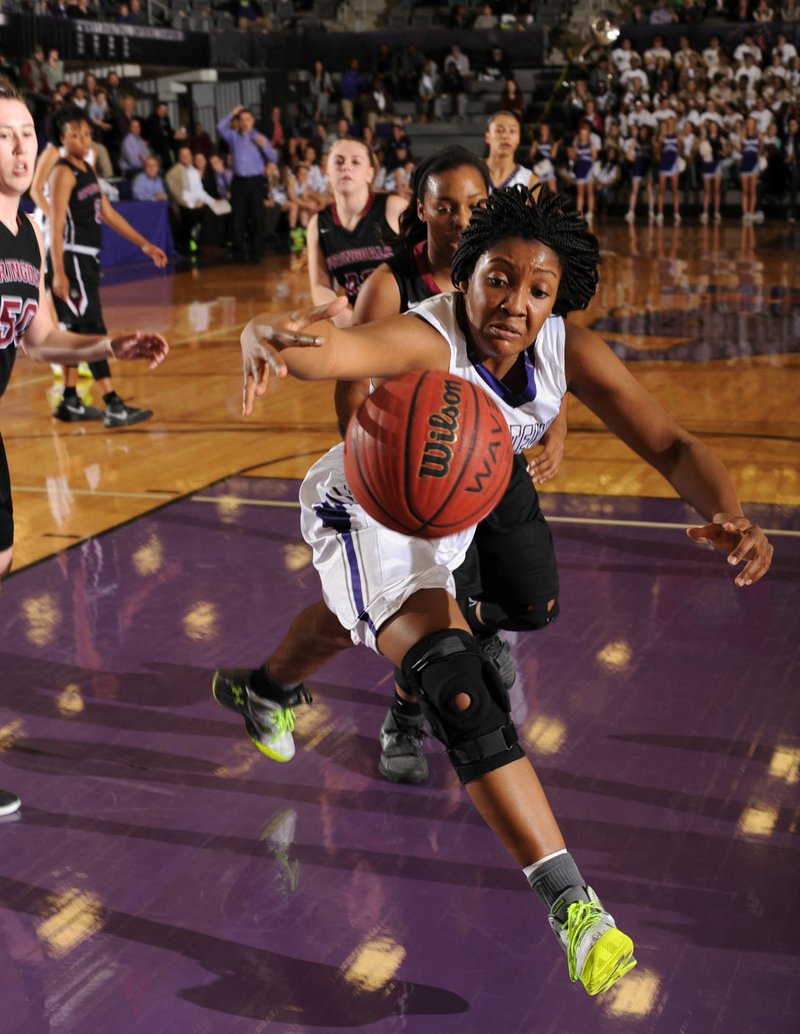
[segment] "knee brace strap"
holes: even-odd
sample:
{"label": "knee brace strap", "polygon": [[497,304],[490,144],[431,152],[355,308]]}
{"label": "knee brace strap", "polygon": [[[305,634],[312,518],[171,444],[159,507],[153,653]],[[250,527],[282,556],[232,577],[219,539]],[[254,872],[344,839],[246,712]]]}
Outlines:
{"label": "knee brace strap", "polygon": [[548,609],[548,601],[546,600],[512,606],[507,603],[508,611],[499,604],[489,601],[480,601],[481,621],[475,615],[476,601],[470,600],[459,604],[475,634],[486,635],[500,630],[507,631],[529,631],[542,629],[552,622],[559,614],[558,598],[554,595],[552,608]]}
{"label": "knee brace strap", "polygon": [[[403,658],[402,671],[411,690],[419,695],[422,709],[435,734],[447,747],[449,757],[461,781],[465,783],[522,757],[516,730],[510,718],[508,697],[493,666],[486,659],[472,636],[459,629],[446,629],[422,638]],[[463,710],[456,707],[456,699],[462,693],[469,699],[469,706]]]}

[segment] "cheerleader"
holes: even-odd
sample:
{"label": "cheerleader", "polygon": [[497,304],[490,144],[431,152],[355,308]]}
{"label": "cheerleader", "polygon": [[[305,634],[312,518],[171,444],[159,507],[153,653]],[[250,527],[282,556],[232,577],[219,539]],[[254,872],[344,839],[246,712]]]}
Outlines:
{"label": "cheerleader", "polygon": [[656,224],[663,225],[664,219],[664,199],[666,191],[667,181],[671,181],[673,204],[673,218],[676,225],[680,224],[679,199],[678,184],[680,172],[680,161],[678,136],[676,130],[676,120],[673,115],[664,120],[659,130],[657,145],[659,156],[658,211],[656,218]]}
{"label": "cheerleader", "polygon": [[557,188],[557,183],[554,162],[560,142],[553,140],[550,128],[547,123],[542,123],[539,127],[532,142],[529,155],[534,174],[554,192]]}
{"label": "cheerleader", "polygon": [[757,192],[760,168],[759,168],[762,143],[757,128],[756,120],[751,116],[746,119],[744,134],[742,141],[740,166],[742,223],[753,223],[756,209]]}
{"label": "cheerleader", "polygon": [[577,192],[576,204],[578,211],[584,213],[587,222],[590,226],[593,220],[594,202],[594,175],[593,170],[597,155],[596,149],[591,139],[591,125],[585,121],[579,128],[575,146],[576,153],[575,164],[575,180]]}
{"label": "cheerleader", "polygon": [[703,210],[699,221],[703,224],[709,223],[709,209],[713,193],[714,213],[714,222],[721,223],[721,189],[722,175],[721,171],[722,161],[727,152],[727,143],[722,134],[718,123],[712,120],[707,120],[701,130],[701,141],[699,147],[703,185]]}
{"label": "cheerleader", "polygon": [[647,193],[648,209],[648,218],[651,223],[654,219],[654,193],[652,177],[652,132],[650,127],[646,125],[634,125],[631,129],[631,137],[626,148],[626,155],[631,164],[631,190],[629,204],[629,209],[625,217],[626,221],[632,223],[635,219],[635,211],[640,188],[643,182]]}

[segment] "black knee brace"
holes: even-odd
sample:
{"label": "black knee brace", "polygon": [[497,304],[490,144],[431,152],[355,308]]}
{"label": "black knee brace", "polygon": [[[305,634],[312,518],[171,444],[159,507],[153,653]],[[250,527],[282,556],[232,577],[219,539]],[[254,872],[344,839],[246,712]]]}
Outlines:
{"label": "black knee brace", "polygon": [[544,628],[558,616],[559,610],[557,595],[552,601],[552,606],[548,609],[549,600],[513,606],[508,605],[508,612],[502,605],[489,601],[480,601],[481,618],[479,622],[475,617],[476,600],[463,601],[459,600],[459,604],[473,632],[479,635],[491,634],[499,630],[512,631],[530,631]]}
{"label": "black knee brace", "polygon": [[[509,711],[509,699],[493,666],[487,661],[472,635],[459,629],[446,629],[425,637],[407,652],[402,663],[402,673],[409,690],[419,695],[422,710],[437,738],[445,744],[450,760],[462,782],[466,783],[524,756]],[[469,697],[469,705],[464,711],[456,707],[455,700],[460,693]]]}

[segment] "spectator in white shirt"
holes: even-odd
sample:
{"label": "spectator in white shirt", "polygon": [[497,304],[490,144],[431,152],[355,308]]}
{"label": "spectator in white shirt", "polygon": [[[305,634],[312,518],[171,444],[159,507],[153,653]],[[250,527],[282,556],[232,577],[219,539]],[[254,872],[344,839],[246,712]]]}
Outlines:
{"label": "spectator in white shirt", "polygon": [[703,50],[702,54],[702,58],[709,75],[713,75],[718,69],[723,62],[724,54],[721,47],[719,36],[714,35],[710,38],[708,47]]}
{"label": "spectator in white shirt", "polygon": [[794,44],[788,41],[785,33],[778,33],[776,44],[773,50],[773,55],[778,54],[784,66],[788,66],[793,58],[797,56],[798,52]]}
{"label": "spectator in white shirt", "polygon": [[749,83],[750,89],[754,89],[756,84],[762,79],[762,72],[760,67],[755,62],[752,55],[749,51],[744,54],[744,64],[737,67],[735,73],[737,82],[741,82],[742,77],[746,77]]}
{"label": "spectator in white shirt", "polygon": [[762,54],[760,48],[755,44],[752,33],[746,32],[744,35],[743,42],[735,48],[733,56],[736,65],[743,65],[745,60],[745,55],[750,52],[756,64],[760,64],[762,60]]}
{"label": "spectator in white shirt", "polygon": [[631,67],[620,75],[620,88],[626,91],[633,89],[633,84],[638,81],[642,90],[646,90],[648,86],[648,80],[647,75],[641,67],[641,59],[638,54],[633,54],[631,62]]}
{"label": "spectator in white shirt", "polygon": [[203,187],[201,175],[194,165],[191,149],[187,146],[181,146],[178,151],[178,160],[169,170],[166,175],[166,186],[178,218],[177,237],[177,247],[182,253],[190,255],[197,249],[205,205],[210,205],[214,200]]}
{"label": "spectator in white shirt", "polygon": [[628,38],[622,38],[620,45],[612,50],[611,59],[618,73],[621,73],[629,69],[631,65],[631,58],[635,52],[633,48],[632,41]]}
{"label": "spectator in white shirt", "polygon": [[757,96],[754,107],[749,110],[748,116],[754,119],[759,133],[763,135],[766,133],[769,126],[773,119],[773,113],[767,106],[766,99],[762,96]]}
{"label": "spectator in white shirt", "polygon": [[658,59],[662,59],[669,65],[672,61],[672,52],[664,45],[664,41],[661,35],[656,34],[653,38],[652,46],[644,51],[644,65],[647,69],[653,67]]}

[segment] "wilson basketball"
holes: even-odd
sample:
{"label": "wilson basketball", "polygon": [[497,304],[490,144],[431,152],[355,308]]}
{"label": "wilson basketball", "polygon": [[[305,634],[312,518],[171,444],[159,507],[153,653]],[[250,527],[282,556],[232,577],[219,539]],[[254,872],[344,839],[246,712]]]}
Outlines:
{"label": "wilson basketball", "polygon": [[490,512],[503,495],[511,475],[513,455],[507,424],[497,405],[485,391],[454,374],[437,371],[415,371],[386,381],[365,400],[349,423],[345,439],[344,469],[356,501],[379,523],[402,533],[431,539],[451,534],[477,523]]}

